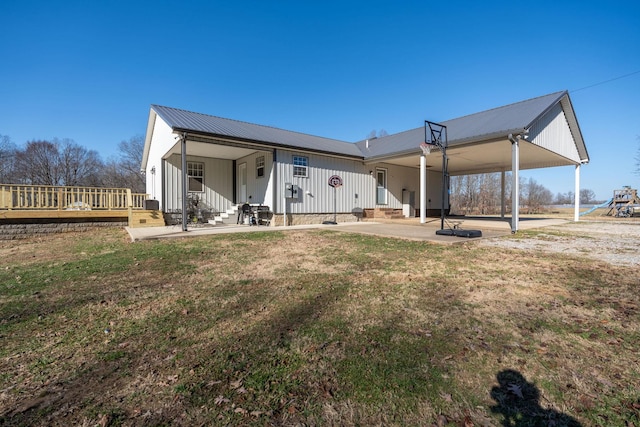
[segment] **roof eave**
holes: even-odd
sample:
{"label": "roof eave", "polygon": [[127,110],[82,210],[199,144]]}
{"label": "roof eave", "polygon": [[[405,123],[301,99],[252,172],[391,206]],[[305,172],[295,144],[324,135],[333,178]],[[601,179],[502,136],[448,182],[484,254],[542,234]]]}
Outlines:
{"label": "roof eave", "polygon": [[331,151],[318,149],[306,148],[284,144],[274,143],[275,142],[257,140],[207,132],[197,131],[176,127],[172,127],[173,133],[185,133],[207,138],[231,141],[246,144],[250,144],[265,148],[278,148],[293,151],[314,153],[352,159],[364,160],[364,156],[353,155],[346,153],[338,153]]}

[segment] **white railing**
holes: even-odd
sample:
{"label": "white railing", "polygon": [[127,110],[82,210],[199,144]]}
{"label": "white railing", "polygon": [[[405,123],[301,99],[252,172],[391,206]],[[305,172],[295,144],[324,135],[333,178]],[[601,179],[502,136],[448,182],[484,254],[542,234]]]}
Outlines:
{"label": "white railing", "polygon": [[132,193],[130,189],[118,188],[106,188],[59,186],[15,185],[0,184],[0,210],[117,210],[144,209],[144,201],[148,198],[148,194]]}

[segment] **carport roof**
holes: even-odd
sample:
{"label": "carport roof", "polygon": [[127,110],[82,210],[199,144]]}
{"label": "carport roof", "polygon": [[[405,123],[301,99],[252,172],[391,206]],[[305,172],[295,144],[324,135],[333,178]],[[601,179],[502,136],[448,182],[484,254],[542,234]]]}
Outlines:
{"label": "carport roof", "polygon": [[[527,130],[547,112],[557,104],[561,103],[579,152],[584,159],[588,159],[586,149],[567,91],[560,91],[543,96],[453,119],[442,122],[447,128],[448,145],[452,146],[481,141],[505,138],[510,134],[518,134]],[[424,127],[414,129],[368,141],[364,140],[357,143],[367,160],[420,152],[419,145],[425,138]]]}

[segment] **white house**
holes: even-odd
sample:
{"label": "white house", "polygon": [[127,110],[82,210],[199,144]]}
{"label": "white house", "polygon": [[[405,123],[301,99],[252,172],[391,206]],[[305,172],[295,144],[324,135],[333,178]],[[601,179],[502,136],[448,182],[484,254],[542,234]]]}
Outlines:
{"label": "white house", "polygon": [[[147,177],[147,192],[158,201],[162,211],[187,218],[185,212],[196,201],[199,209],[215,212],[225,212],[244,203],[268,206],[273,213],[272,225],[322,222],[327,220],[352,221],[365,210],[391,209],[409,216],[419,216],[424,223],[427,215],[439,215],[442,202],[442,158],[439,149],[427,155],[419,147],[425,140],[425,128],[421,127],[388,136],[352,143],[166,107],[152,104],[149,116],[142,165]],[[517,189],[519,170],[574,165],[575,171],[576,217],[577,221],[580,166],[590,159],[567,91],[562,91],[443,122],[446,127],[449,176],[490,172],[512,172],[513,188]],[[512,197],[512,231],[518,230],[518,197]],[[341,177],[342,185],[336,188],[328,184],[331,176]],[[449,208],[445,199],[445,212]]]}

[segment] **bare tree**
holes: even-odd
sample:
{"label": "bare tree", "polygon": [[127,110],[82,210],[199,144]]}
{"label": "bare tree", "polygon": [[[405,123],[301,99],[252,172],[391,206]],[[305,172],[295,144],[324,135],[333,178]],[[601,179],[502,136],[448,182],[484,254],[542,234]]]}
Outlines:
{"label": "bare tree", "polygon": [[128,141],[121,141],[118,146],[119,148],[119,155],[115,158],[109,160],[103,169],[103,175],[102,179],[103,185],[114,187],[129,188],[134,192],[141,193],[146,192],[146,182],[144,174],[140,170],[144,146],[144,138],[141,134],[130,138]]}
{"label": "bare tree", "polygon": [[62,184],[70,186],[98,186],[100,183],[100,178],[103,167],[103,163],[99,155],[96,151],[87,149],[77,144],[71,140],[67,139],[60,141],[54,140],[59,150],[58,161]]}
{"label": "bare tree", "polygon": [[580,192],[580,203],[582,204],[586,204],[594,201],[595,199],[595,192],[589,189],[581,189]]}
{"label": "bare tree", "polygon": [[0,183],[13,183],[13,161],[16,151],[16,147],[12,142],[10,137],[5,135],[0,135]]}
{"label": "bare tree", "polygon": [[97,152],[92,150],[88,150],[69,139],[60,140],[54,139],[50,141],[43,140],[28,142],[24,150],[16,150],[14,165],[15,178],[19,183],[38,185],[96,186],[100,184],[99,179],[103,164]]}
{"label": "bare tree", "polygon": [[553,199],[553,195],[550,190],[538,183],[531,177],[522,187],[523,193],[522,198],[528,209],[528,213],[539,213],[542,207],[550,205]]}
{"label": "bare tree", "polygon": [[[457,176],[451,178],[451,194],[450,199],[452,212],[468,215],[469,214],[479,214],[486,215],[500,213],[502,200],[501,180],[500,173],[488,173],[486,174],[480,174]],[[508,196],[510,190],[509,179],[507,179],[505,190]],[[507,205],[509,200],[504,200]]]}
{"label": "bare tree", "polygon": [[61,185],[60,172],[58,168],[58,150],[57,145],[49,141],[40,140],[28,142],[24,150],[18,150],[15,156],[14,170],[19,183],[38,185]]}

